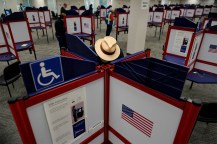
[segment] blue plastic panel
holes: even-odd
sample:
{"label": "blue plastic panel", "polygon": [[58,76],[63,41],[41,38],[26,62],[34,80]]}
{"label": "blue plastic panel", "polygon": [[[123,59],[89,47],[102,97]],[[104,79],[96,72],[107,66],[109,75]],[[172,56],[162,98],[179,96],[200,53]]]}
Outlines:
{"label": "blue plastic panel", "polygon": [[144,59],[125,62],[122,62],[116,63],[114,71],[128,78],[141,84],[163,93],[174,98],[179,99],[182,93],[183,88],[188,71],[188,68],[178,65],[164,61],[153,58],[148,58]]}

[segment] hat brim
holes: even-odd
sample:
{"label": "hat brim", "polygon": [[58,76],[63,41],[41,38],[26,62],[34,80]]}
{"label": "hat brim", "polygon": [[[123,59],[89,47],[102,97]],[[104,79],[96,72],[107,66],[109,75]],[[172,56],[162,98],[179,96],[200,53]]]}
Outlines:
{"label": "hat brim", "polygon": [[102,52],[101,48],[101,44],[103,40],[104,39],[100,39],[96,41],[95,46],[95,50],[99,57],[104,60],[107,61],[112,61],[118,58],[120,54],[120,48],[117,44],[116,46],[116,49],[114,54],[110,55],[108,55]]}

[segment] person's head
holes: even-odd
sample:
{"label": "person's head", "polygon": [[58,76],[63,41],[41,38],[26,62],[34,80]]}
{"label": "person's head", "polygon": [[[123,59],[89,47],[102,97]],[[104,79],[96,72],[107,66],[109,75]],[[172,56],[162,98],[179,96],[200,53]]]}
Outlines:
{"label": "person's head", "polygon": [[22,6],[22,3],[20,3],[20,6]]}
{"label": "person's head", "polygon": [[107,36],[103,38],[96,41],[95,46],[95,50],[98,55],[104,63],[112,61],[118,58],[121,52],[120,48],[117,44],[117,43],[116,39],[110,36]]}
{"label": "person's head", "polygon": [[67,4],[65,3],[63,4],[64,8],[67,8]]}

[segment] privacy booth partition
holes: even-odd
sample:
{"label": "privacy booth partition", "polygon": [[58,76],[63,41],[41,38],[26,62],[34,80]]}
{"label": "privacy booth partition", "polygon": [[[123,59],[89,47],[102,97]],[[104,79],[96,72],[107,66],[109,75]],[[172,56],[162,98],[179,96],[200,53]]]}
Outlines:
{"label": "privacy booth partition", "polygon": [[[149,57],[149,52],[141,52],[119,59],[108,64],[99,65],[98,56],[89,48],[83,46],[84,51],[79,53],[75,50],[67,52],[82,58],[82,60],[64,56],[56,56],[31,62],[21,64],[20,66],[28,94],[28,96],[15,98],[9,100],[9,105],[13,116],[21,137],[24,144],[32,144],[36,143],[41,144],[48,144],[77,143],[86,144],[115,143],[113,144],[147,143],[151,144],[158,143],[170,143],[183,144],[188,142],[190,136],[200,109],[200,105],[189,99],[180,98],[188,69],[188,68],[177,65]],[[43,69],[49,70],[49,76],[43,75]],[[72,36],[75,40],[77,37]]]}

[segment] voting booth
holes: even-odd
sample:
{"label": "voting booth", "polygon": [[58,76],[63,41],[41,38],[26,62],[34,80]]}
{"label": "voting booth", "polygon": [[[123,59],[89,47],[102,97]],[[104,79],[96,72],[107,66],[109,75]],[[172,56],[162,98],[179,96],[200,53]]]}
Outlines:
{"label": "voting booth", "polygon": [[202,17],[204,9],[205,8],[196,8],[194,16],[195,18],[199,18]]}
{"label": "voting booth", "polygon": [[15,52],[13,50],[9,48],[5,34],[2,24],[1,22],[0,25],[0,61],[7,61],[9,65],[9,61],[17,58],[16,57],[13,53]]}
{"label": "voting booth", "polygon": [[[145,143],[187,143],[189,139],[200,109],[200,104],[194,101],[180,98],[184,84],[188,68],[153,58],[149,58],[150,52],[140,52],[114,61],[109,64],[103,64],[99,65],[98,56],[89,48],[84,46],[80,40],[81,46],[73,48],[72,53],[78,55],[84,59],[80,59],[62,56],[55,56],[39,60],[21,64],[20,67],[27,90],[28,96],[13,98],[8,101],[10,108],[23,143],[26,144],[45,144],[75,143],[86,144],[111,143],[118,144],[123,143],[127,144],[144,142]],[[71,36],[72,39],[76,39],[79,44],[79,39],[75,36]],[[80,47],[83,49],[78,51]]]}
{"label": "voting booth", "polygon": [[49,26],[52,30],[52,34],[54,39],[54,35],[52,21],[50,13],[50,10],[45,10],[41,11],[35,10],[28,11],[30,10],[26,11],[25,10],[25,14],[28,21],[31,29],[36,29],[37,35],[39,40],[38,30],[43,30],[43,34],[44,34],[44,30],[46,31],[47,41],[48,42],[49,42],[47,29]]}
{"label": "voting booth", "polygon": [[204,34],[199,51],[197,55],[196,56],[196,60],[193,66],[193,67],[189,73],[188,77],[188,80],[192,81],[191,87],[193,86],[193,82],[207,84],[216,84],[217,82],[217,40],[216,42],[217,36],[217,31],[209,30],[204,30]]}
{"label": "voting booth", "polygon": [[183,16],[190,19],[194,19],[195,11],[197,9],[193,9],[187,8],[184,10],[184,12]]}
{"label": "voting booth", "polygon": [[4,38],[2,42],[4,46],[6,43],[7,49],[8,50],[4,49],[4,51],[11,53],[10,54],[11,59],[13,59],[15,58],[19,60],[19,57],[18,52],[20,51],[29,50],[31,55],[32,51],[33,51],[35,59],[36,59],[36,55],[33,41],[28,22],[25,20],[12,20],[2,23],[2,27],[3,37],[1,38]]}
{"label": "voting booth", "polygon": [[[203,27],[203,29],[205,29],[208,22],[209,22],[209,18],[204,18]],[[211,25],[212,26],[217,25],[217,18],[212,18]]]}
{"label": "voting booth", "polygon": [[181,11],[179,10],[165,10],[164,13],[164,24],[167,23],[172,24],[170,23],[174,23],[176,17],[180,17]]}
{"label": "voting booth", "polygon": [[205,7],[203,11],[203,15],[205,16],[209,16],[208,15],[211,11],[212,8],[210,7]]}
{"label": "voting booth", "polygon": [[196,59],[197,54],[199,50],[200,45],[203,35],[203,31],[195,32],[195,28],[191,28],[176,26],[169,26],[166,39],[163,55],[163,59],[180,65],[186,66],[190,68],[190,71],[193,67],[194,63]]}
{"label": "voting booth", "polygon": [[101,30],[101,26],[103,20],[104,22],[107,14],[108,9],[104,8],[100,8],[100,32]]}
{"label": "voting booth", "polygon": [[95,41],[95,24],[94,17],[92,16],[65,16],[64,19],[65,23],[66,31],[68,34],[72,34],[77,36],[84,40],[86,40],[90,41],[90,44],[93,45],[94,45]]}
{"label": "voting booth", "polygon": [[116,16],[117,16],[116,25],[116,41],[118,38],[118,36],[120,32],[122,32],[126,33],[127,32],[128,34],[128,29],[129,17],[129,13],[117,13]]}
{"label": "voting booth", "polygon": [[152,26],[156,27],[155,34],[156,37],[157,27],[161,28],[160,29],[159,39],[160,41],[160,38],[162,30],[164,19],[163,21],[164,17],[164,11],[150,11],[149,14],[148,26],[152,27]]}

